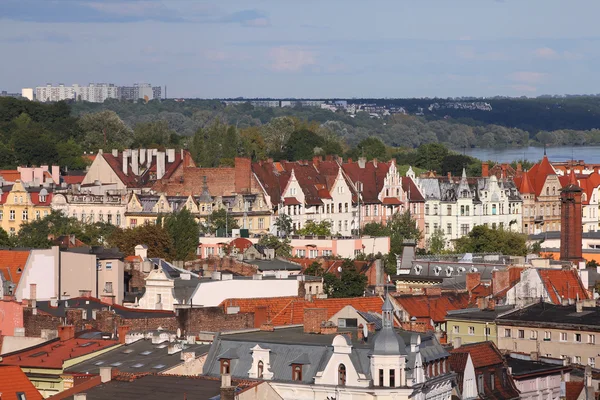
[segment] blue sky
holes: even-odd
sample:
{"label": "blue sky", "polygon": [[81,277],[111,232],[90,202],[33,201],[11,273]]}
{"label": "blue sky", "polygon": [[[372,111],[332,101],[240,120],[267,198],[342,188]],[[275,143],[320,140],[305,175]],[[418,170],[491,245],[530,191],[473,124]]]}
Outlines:
{"label": "blue sky", "polygon": [[142,82],[168,86],[169,97],[405,97],[523,95],[600,93],[600,30],[597,19],[600,14],[600,0],[392,0],[388,1],[286,0],[263,1],[233,0],[210,1],[182,0],[0,0],[0,89],[14,91],[47,83],[71,83],[108,82],[122,84]]}

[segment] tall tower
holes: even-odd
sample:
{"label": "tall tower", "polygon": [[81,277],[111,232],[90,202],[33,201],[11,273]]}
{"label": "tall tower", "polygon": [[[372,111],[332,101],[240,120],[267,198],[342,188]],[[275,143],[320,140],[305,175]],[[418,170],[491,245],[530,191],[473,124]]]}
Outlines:
{"label": "tall tower", "polygon": [[561,236],[560,259],[565,261],[578,262],[583,260],[582,253],[582,205],[581,201],[582,195],[582,189],[573,182],[561,190]]}

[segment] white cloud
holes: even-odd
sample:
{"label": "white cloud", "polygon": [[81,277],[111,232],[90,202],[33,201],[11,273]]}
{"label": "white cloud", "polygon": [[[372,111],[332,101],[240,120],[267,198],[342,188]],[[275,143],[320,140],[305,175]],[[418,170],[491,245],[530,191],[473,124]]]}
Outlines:
{"label": "white cloud", "polygon": [[474,47],[470,46],[458,46],[456,49],[457,55],[461,58],[469,60],[481,60],[494,61],[505,60],[509,57],[504,53],[498,51],[482,52],[478,52]]}
{"label": "white cloud", "polygon": [[305,67],[316,64],[316,53],[312,51],[292,46],[282,46],[273,48],[269,52],[269,56],[271,60],[270,68],[275,71],[284,72],[296,72],[300,71]]}
{"label": "white cloud", "polygon": [[538,48],[534,50],[534,54],[536,57],[548,59],[553,59],[558,58],[558,53],[554,50],[552,48],[546,47],[541,47],[543,48]]}
{"label": "white cloud", "polygon": [[520,93],[525,93],[525,92],[529,93],[536,92],[538,88],[532,85],[520,84],[517,84],[509,86],[512,88],[512,89]]}
{"label": "white cloud", "polygon": [[512,81],[521,82],[525,84],[533,84],[542,82],[546,80],[549,76],[549,74],[540,72],[528,71],[519,71],[511,74],[507,77]]}

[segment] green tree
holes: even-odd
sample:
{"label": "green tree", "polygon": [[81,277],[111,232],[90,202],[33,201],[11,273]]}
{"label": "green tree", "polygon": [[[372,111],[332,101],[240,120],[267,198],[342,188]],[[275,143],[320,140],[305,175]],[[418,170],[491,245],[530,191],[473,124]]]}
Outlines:
{"label": "green tree", "polygon": [[201,225],[201,231],[205,233],[214,233],[218,230],[227,230],[226,234],[229,236],[232,229],[238,229],[239,227],[238,221],[229,213],[227,213],[225,209],[221,208],[212,212],[205,223]]}
{"label": "green tree", "polygon": [[386,153],[387,153],[386,147],[382,140],[377,137],[372,136],[361,141],[357,144],[357,146],[348,154],[356,159],[359,157],[364,157],[368,160],[371,160],[375,158],[379,160],[385,160],[388,158]]}
{"label": "green tree", "polygon": [[287,238],[278,238],[273,235],[266,235],[259,238],[258,244],[266,247],[270,249],[274,249],[277,257],[287,258],[291,257],[292,248],[290,244],[292,242]]}
{"label": "green tree", "polygon": [[522,256],[527,255],[526,235],[503,229],[493,229],[483,225],[479,225],[474,227],[469,234],[458,239],[455,243],[455,248],[458,253],[492,253],[497,252],[505,255]]}
{"label": "green tree", "polygon": [[390,231],[389,227],[380,223],[376,222],[371,222],[364,225],[361,231],[363,235],[368,236],[379,237],[390,236]]}
{"label": "green tree", "polygon": [[125,229],[117,228],[108,239],[109,246],[119,248],[122,253],[129,254],[134,254],[134,247],[140,244],[144,244],[148,246],[148,257],[154,257],[163,258],[168,260],[172,260],[174,252],[173,243],[168,232],[163,226],[155,224],[145,224],[134,227]]}
{"label": "green tree", "polygon": [[72,138],[65,142],[56,143],[56,147],[58,155],[58,165],[64,168],[71,170],[84,170],[88,164],[82,157],[83,151],[80,145]]}
{"label": "green tree", "polygon": [[15,238],[9,235],[4,229],[0,228],[0,247],[10,248],[15,246]]}
{"label": "green tree", "polygon": [[340,278],[330,283],[332,287],[331,293],[331,297],[337,298],[356,297],[363,296],[367,285],[368,279],[365,275],[360,274],[357,270],[352,260],[346,259],[341,266],[342,270],[340,276]]}
{"label": "green tree", "polygon": [[446,239],[444,233],[441,229],[438,228],[434,230],[431,236],[428,240],[427,246],[431,254],[442,254],[446,247]]}
{"label": "green tree", "polygon": [[396,255],[401,254],[405,240],[410,240],[418,243],[422,237],[422,233],[416,224],[409,211],[405,211],[407,212],[394,214],[388,222],[387,226],[390,231],[390,252],[388,255],[388,261],[385,267],[389,269],[388,273],[395,273]]}
{"label": "green tree", "polygon": [[126,148],[131,144],[132,140],[131,130],[127,126],[114,111],[106,110],[98,112],[86,114],[80,117],[78,123],[79,127],[83,132],[83,139],[82,144],[83,148],[87,150],[96,151],[101,148],[105,149],[116,148]]}
{"label": "green tree", "polygon": [[304,275],[315,276],[323,276],[324,272],[324,270],[320,263],[318,261],[314,261],[305,269],[304,274]]}
{"label": "green tree", "polygon": [[188,261],[196,258],[196,253],[199,241],[199,227],[194,216],[185,208],[178,212],[167,215],[164,219],[163,224],[170,236],[174,247],[174,256],[176,260]]}
{"label": "green tree", "polygon": [[134,128],[132,146],[136,148],[145,148],[166,147],[172,145],[172,137],[177,135],[175,131],[171,130],[167,121],[153,121],[155,122],[140,123],[136,124]]}
{"label": "green tree", "polygon": [[48,216],[38,220],[31,220],[22,224],[18,233],[16,240],[16,245],[20,247],[37,248],[48,248],[52,245],[49,237],[57,237],[61,235],[69,235],[73,234],[79,237],[83,237],[83,225],[77,219],[66,216],[61,212],[53,211]]}
{"label": "green tree", "polygon": [[292,220],[290,216],[286,214],[279,214],[275,222],[275,227],[276,225],[278,235],[281,236],[287,236],[291,233],[292,229]]}
{"label": "green tree", "polygon": [[443,145],[439,143],[430,143],[419,146],[417,150],[417,157],[416,166],[429,170],[441,172],[442,168],[442,163],[443,159],[447,156],[449,152],[448,148]]}
{"label": "green tree", "polygon": [[292,133],[295,129],[295,123],[293,119],[287,116],[283,117],[273,118],[269,123],[261,127],[262,134],[267,145],[267,153],[272,154],[279,154],[282,152]]}
{"label": "green tree", "polygon": [[301,229],[296,230],[297,235],[303,235],[326,236],[331,236],[331,232],[332,224],[329,220],[325,220],[318,222],[312,220],[308,220]]}
{"label": "green tree", "polygon": [[293,161],[294,160],[305,160],[312,159],[313,156],[324,151],[325,140],[320,136],[314,132],[307,129],[293,131],[286,144],[283,158]]}

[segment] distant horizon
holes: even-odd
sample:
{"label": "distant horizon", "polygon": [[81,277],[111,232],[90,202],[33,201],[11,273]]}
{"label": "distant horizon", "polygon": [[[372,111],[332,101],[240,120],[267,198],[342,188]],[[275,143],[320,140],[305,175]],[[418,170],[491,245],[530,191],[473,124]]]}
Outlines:
{"label": "distant horizon", "polygon": [[597,27],[600,4],[598,0],[581,0],[573,4],[560,0],[464,0],[450,2],[446,0],[407,1],[375,0],[359,7],[342,0],[293,2],[262,0],[251,4],[242,0],[219,1],[159,0],[1,0],[0,5],[0,49],[3,71],[0,81],[1,89],[13,92],[46,82],[85,82],[92,78],[101,82],[149,82],[168,86],[169,98],[283,98],[454,98],[466,93],[475,98],[537,96],[554,93],[600,93],[597,71],[600,64],[600,32]]}

